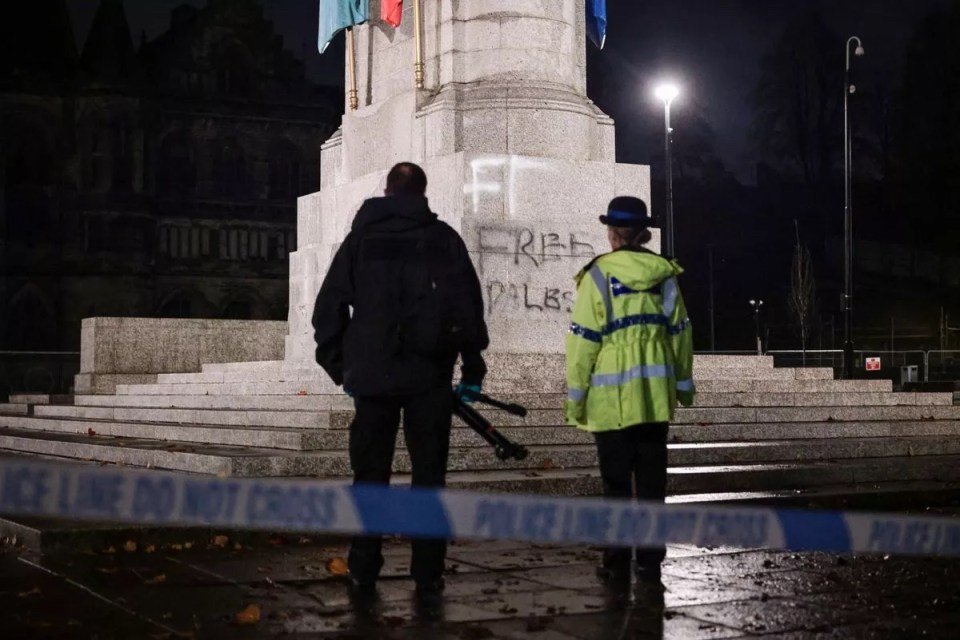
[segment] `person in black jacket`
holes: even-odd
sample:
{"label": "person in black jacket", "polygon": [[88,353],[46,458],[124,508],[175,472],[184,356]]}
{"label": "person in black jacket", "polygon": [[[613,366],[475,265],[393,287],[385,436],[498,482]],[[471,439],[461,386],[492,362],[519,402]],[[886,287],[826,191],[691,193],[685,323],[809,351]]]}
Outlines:
{"label": "person in black jacket", "polygon": [[[316,300],[313,317],[317,362],[355,401],[356,415],[350,429],[349,452],[355,483],[389,484],[401,412],[412,469],[412,485],[422,487],[442,487],[445,483],[453,405],[452,381],[457,357],[462,359],[460,391],[467,386],[479,390],[487,370],[481,353],[489,344],[480,285],[462,238],[430,210],[425,195],[427,180],[422,168],[412,163],[401,163],[390,169],[384,197],[368,199],[361,207],[343,244],[339,247]],[[413,540],[411,571],[419,597],[438,597],[442,591],[446,540]],[[355,537],[347,560],[355,595],[372,596],[383,562],[380,537]]]}

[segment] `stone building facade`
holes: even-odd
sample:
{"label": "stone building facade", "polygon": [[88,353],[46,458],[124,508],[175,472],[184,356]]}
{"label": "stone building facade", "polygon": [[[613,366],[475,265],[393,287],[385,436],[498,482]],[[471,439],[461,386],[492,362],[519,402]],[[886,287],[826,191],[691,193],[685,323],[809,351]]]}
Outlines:
{"label": "stone building facade", "polygon": [[284,319],[287,309],[288,254],[296,248],[296,197],[319,189],[320,146],[339,125],[342,95],[306,80],[303,64],[287,51],[256,0],[211,0],[202,10],[184,4],[173,12],[169,29],[155,39],[134,44],[121,0],[101,0],[83,49],[78,53],[64,0],[35,0],[4,5],[0,50],[0,338],[0,350],[76,349],[81,318],[92,316],[135,316]]}

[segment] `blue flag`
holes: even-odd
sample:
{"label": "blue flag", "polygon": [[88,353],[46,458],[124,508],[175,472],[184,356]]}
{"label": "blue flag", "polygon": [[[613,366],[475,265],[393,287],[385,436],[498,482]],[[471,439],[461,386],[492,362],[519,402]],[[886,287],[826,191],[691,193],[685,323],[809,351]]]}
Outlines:
{"label": "blue flag", "polygon": [[599,48],[602,49],[605,42],[607,22],[606,0],[586,0],[586,30],[588,38]]}
{"label": "blue flag", "polygon": [[367,22],[369,13],[369,0],[320,0],[319,7],[318,49],[321,54],[325,51],[336,34],[343,29]]}

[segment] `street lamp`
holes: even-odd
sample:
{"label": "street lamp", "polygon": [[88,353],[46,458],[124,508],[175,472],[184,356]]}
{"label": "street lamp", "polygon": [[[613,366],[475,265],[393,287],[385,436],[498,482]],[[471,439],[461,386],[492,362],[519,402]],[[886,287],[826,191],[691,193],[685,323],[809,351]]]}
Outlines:
{"label": "street lamp", "polygon": [[665,128],[664,126],[665,140],[666,187],[666,211],[662,254],[673,258],[675,254],[674,235],[673,200],[672,169],[672,128],[670,122],[670,111],[672,102],[679,94],[679,88],[675,84],[667,82],[657,86],[655,90],[656,97],[662,101],[664,105]]}
{"label": "street lamp", "polygon": [[845,191],[844,224],[844,284],[843,303],[844,325],[844,349],[843,366],[844,378],[849,379],[853,377],[853,362],[854,348],[852,332],[853,260],[852,182],[852,169],[851,136],[849,124],[849,98],[856,90],[856,86],[850,80],[850,59],[851,45],[856,44],[854,56],[863,56],[865,52],[859,37],[853,36],[847,40],[845,48],[844,114],[844,169]]}
{"label": "street lamp", "polygon": [[755,328],[757,351],[757,356],[762,355],[762,344],[760,328],[760,311],[764,303],[764,300],[752,299],[748,301],[754,311]]}

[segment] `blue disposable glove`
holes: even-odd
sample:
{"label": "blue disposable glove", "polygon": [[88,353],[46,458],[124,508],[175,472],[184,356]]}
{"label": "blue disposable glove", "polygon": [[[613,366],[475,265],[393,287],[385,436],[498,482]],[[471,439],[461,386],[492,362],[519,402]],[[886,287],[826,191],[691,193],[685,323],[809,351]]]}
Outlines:
{"label": "blue disposable glove", "polygon": [[461,383],[456,385],[454,392],[456,397],[462,402],[466,404],[471,404],[475,401],[473,397],[469,396],[464,392],[469,391],[477,394],[481,393],[481,385],[473,384],[465,384]]}

